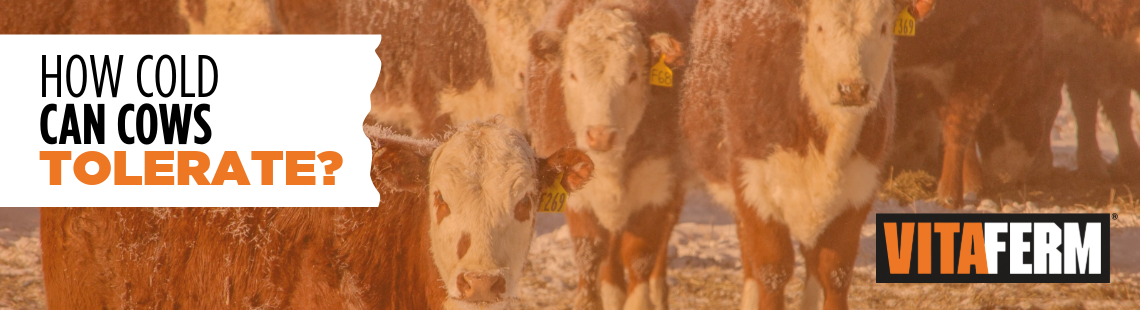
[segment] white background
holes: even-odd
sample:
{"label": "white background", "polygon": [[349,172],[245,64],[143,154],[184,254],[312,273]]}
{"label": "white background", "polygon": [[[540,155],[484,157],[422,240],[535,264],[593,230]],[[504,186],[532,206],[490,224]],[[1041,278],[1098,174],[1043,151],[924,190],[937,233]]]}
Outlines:
{"label": "white background", "polygon": [[[0,206],[376,206],[379,197],[369,178],[370,146],[360,127],[370,107],[369,96],[381,67],[375,52],[381,36],[187,36],[165,35],[18,36],[0,35],[0,140]],[[211,180],[224,151],[237,151],[252,185],[239,185],[230,180],[224,185],[114,185],[114,172],[100,185],[85,185],[74,178],[73,161],[64,161],[61,167],[62,185],[49,185],[49,161],[39,159],[39,151],[71,151],[72,160],[85,151],[101,151],[114,166],[114,151],[127,151],[127,175],[143,176],[144,151],[201,151],[210,156],[211,166],[205,176]],[[192,117],[187,145],[165,145],[160,127],[154,144],[124,144],[119,140],[117,119],[120,108],[130,102],[137,108],[126,117],[127,132],[134,136],[134,117],[142,103],[209,103],[211,111],[202,113],[212,130],[212,139],[206,144],[193,144],[193,137],[203,134]],[[285,185],[285,161],[274,162],[274,186],[261,185],[261,162],[250,159],[250,151],[265,151],[337,151],[343,156],[343,164],[335,173],[336,185],[321,185],[325,165],[314,160],[314,172],[300,175],[315,175],[318,186]],[[76,144],[50,145],[41,139],[39,122],[42,109],[52,102],[59,107],[49,115],[48,131],[58,138],[65,103],[75,103],[82,135],[82,103],[105,103],[104,144]],[[216,91],[207,98],[180,98],[178,88],[170,98],[160,97],[154,87],[155,65],[160,55],[170,54],[178,67],[181,55],[186,55],[186,92],[197,92],[197,55],[208,54],[217,62],[219,77]],[[41,55],[48,55],[48,72],[55,72],[55,55],[62,55],[63,73],[72,54],[83,55],[88,69],[87,89],[79,99],[70,96],[64,83],[62,97],[55,97],[55,80],[48,80],[48,97],[41,97]],[[105,84],[101,98],[96,96],[89,55],[94,55],[101,71],[103,55],[111,55],[112,66],[120,54],[124,56],[117,98],[111,98],[109,82]],[[142,85],[155,96],[147,99],[139,92],[136,78],[139,59],[149,54],[155,57],[143,64]],[[82,74],[75,61],[70,78],[77,92]],[[160,73],[165,86],[169,84],[168,62]],[[204,87],[208,89],[212,77],[206,64]],[[94,162],[86,167],[89,173],[95,172]],[[158,163],[176,164],[173,160]]]}

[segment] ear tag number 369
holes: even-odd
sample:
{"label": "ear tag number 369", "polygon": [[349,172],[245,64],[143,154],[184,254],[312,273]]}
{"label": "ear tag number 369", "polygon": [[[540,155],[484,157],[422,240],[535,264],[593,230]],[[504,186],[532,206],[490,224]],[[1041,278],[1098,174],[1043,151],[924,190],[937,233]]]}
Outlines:
{"label": "ear tag number 369", "polygon": [[909,9],[905,9],[900,12],[897,19],[896,19],[893,32],[897,36],[915,36],[915,29],[916,21],[914,17],[909,13]]}
{"label": "ear tag number 369", "polygon": [[673,87],[673,73],[665,63],[665,56],[663,53],[658,63],[651,67],[649,81],[651,85],[663,87]]}
{"label": "ear tag number 369", "polygon": [[538,212],[562,213],[565,209],[565,204],[568,197],[568,193],[561,184],[564,174],[560,173],[554,183],[542,191]]}

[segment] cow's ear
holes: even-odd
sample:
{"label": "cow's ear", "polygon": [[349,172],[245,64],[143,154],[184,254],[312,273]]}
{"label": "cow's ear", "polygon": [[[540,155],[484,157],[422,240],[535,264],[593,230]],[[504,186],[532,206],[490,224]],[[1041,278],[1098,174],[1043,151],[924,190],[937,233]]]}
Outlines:
{"label": "cow's ear", "polygon": [[533,34],[529,42],[529,49],[533,57],[539,59],[543,59],[547,61],[554,61],[560,57],[561,49],[561,44],[563,36],[562,32],[558,30],[539,30]]}
{"label": "cow's ear", "polygon": [[895,0],[896,7],[896,11],[909,10],[911,14],[917,21],[921,21],[930,15],[930,14],[934,9],[936,0]]}
{"label": "cow's ear", "polygon": [[379,143],[373,154],[371,172],[374,185],[379,192],[384,193],[395,191],[415,192],[425,190],[427,185],[430,156],[430,151],[423,150],[422,146],[400,143]]}
{"label": "cow's ear", "polygon": [[682,66],[684,63],[684,51],[681,43],[669,34],[664,32],[653,34],[649,39],[649,44],[652,51],[654,61],[664,55],[666,63],[671,66]]}
{"label": "cow's ear", "polygon": [[[582,188],[592,176],[594,168],[594,164],[587,154],[575,148],[567,147],[557,151],[549,157],[538,160],[538,166],[539,170],[538,174],[540,185],[544,188],[548,187],[555,182],[561,182],[561,186],[569,192],[573,192]],[[561,175],[561,180],[557,177]]]}

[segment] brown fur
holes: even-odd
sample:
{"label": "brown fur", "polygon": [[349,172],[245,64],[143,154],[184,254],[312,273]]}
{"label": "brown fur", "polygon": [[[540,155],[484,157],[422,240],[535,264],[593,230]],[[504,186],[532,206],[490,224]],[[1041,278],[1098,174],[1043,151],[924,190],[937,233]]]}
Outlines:
{"label": "brown fur", "polygon": [[0,4],[0,33],[9,34],[185,34],[189,30],[186,20],[180,13],[177,0],[86,0],[80,1],[68,0],[60,1],[31,0],[27,1],[5,1]]}
{"label": "brown fur", "polygon": [[[410,102],[421,119],[422,127],[417,129],[424,137],[441,136],[451,124],[448,117],[438,117],[439,107],[438,96],[441,91],[448,89],[460,92],[470,89],[480,81],[492,86],[489,52],[486,45],[484,29],[477,19],[474,12],[465,0],[430,0],[411,3],[382,1],[376,2],[345,0],[346,4],[341,5],[338,33],[360,33],[383,34],[383,38],[376,50],[377,55],[384,63],[371,96],[373,106],[397,106]],[[400,128],[403,124],[386,124]]]}
{"label": "brown fur", "polygon": [[[898,70],[903,71],[923,65],[938,66],[951,64],[956,68],[951,79],[945,105],[938,109],[942,120],[944,151],[939,192],[942,201],[953,206],[961,206],[963,194],[980,190],[983,177],[974,157],[979,126],[987,116],[1003,119],[1020,118],[1016,115],[1041,100],[1037,97],[1047,78],[1041,64],[1041,3],[1033,0],[1000,1],[965,0],[941,2],[937,13],[923,23],[914,38],[899,38],[896,55]],[[1031,155],[1040,147],[1041,138],[1023,138]],[[1033,136],[1043,124],[1023,127],[1008,127],[1013,131],[1026,130],[1025,136]],[[1000,132],[987,131],[982,137],[1001,136]],[[1038,117],[1028,122],[1035,124],[1045,121]],[[968,23],[962,20],[978,21]]]}
{"label": "brown fur", "polygon": [[45,283],[50,307],[64,309],[134,308],[183,309],[313,308],[342,309],[361,307],[380,309],[432,309],[427,305],[438,305],[445,297],[427,249],[427,210],[419,206],[423,194],[401,192],[388,197],[382,208],[265,208],[231,209],[207,208],[164,209],[134,208],[108,209],[97,208],[43,209]]}
{"label": "brown fur", "polygon": [[1118,37],[1125,32],[1135,27],[1140,27],[1140,1],[1134,0],[1065,0],[1061,1],[1044,1],[1053,7],[1058,8],[1076,13],[1086,20],[1097,26],[1106,34]]}

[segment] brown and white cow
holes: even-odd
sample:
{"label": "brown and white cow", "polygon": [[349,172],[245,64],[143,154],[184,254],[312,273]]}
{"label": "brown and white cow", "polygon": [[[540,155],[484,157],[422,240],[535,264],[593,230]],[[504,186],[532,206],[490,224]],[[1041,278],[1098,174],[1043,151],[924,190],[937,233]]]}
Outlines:
{"label": "brown and white cow", "polygon": [[[989,1],[984,0],[964,0],[941,3],[936,14],[920,26],[915,37],[900,39],[896,50],[898,75],[907,79],[923,79],[929,82],[935,99],[945,102],[936,106],[941,119],[943,151],[941,173],[938,190],[939,201],[960,208],[965,198],[975,197],[982,188],[983,172],[992,180],[1007,183],[1022,180],[1031,167],[1037,150],[1045,146],[1046,138],[1040,134],[1052,121],[1041,105],[1048,93],[1043,91],[1049,79],[1042,56],[1041,2],[1036,0]],[[986,161],[980,161],[977,155],[979,147]]]}
{"label": "brown and white cow", "polygon": [[[1140,30],[1140,25],[1123,32],[1122,38],[1103,35],[1100,28],[1082,19],[1079,14],[1047,5],[1043,15],[1045,31],[1045,53],[1047,62],[1062,78],[1055,81],[1049,91],[1060,93],[1061,83],[1066,84],[1076,119],[1078,134],[1077,160],[1079,172],[1084,175],[1102,179],[1108,177],[1108,171],[1096,139],[1097,113],[1101,105],[1113,126],[1118,143],[1119,161],[1124,172],[1140,172],[1140,149],[1132,130],[1132,110],[1130,99],[1133,89],[1140,89]],[[1054,96],[1052,106],[1060,106],[1060,96]]]}
{"label": "brown and white cow", "polygon": [[678,129],[679,93],[675,87],[650,86],[650,69],[661,59],[674,70],[674,86],[680,85],[681,44],[688,36],[687,23],[669,1],[569,1],[556,4],[545,21],[546,26],[534,35],[530,45],[534,56],[528,82],[527,101],[531,138],[539,154],[548,154],[561,147],[574,146],[587,150],[597,167],[591,184],[569,198],[566,217],[575,248],[579,274],[579,282],[574,309],[667,309],[667,242],[683,202],[684,167],[679,155],[680,133]]}
{"label": "brown and white cow", "polygon": [[283,1],[278,9],[284,31],[302,33],[325,31],[350,34],[379,34],[384,35],[375,52],[384,64],[371,96],[372,106],[367,122],[384,124],[417,137],[436,137],[447,131],[450,125],[497,115],[504,115],[512,127],[525,131],[525,119],[523,110],[525,69],[529,58],[527,43],[546,9],[546,0],[435,0],[413,1],[329,0],[313,2],[291,0]]}
{"label": "brown and white cow", "polygon": [[741,309],[782,309],[785,305],[784,286],[793,273],[794,259],[793,240],[799,241],[806,268],[804,308],[818,307],[821,287],[825,309],[845,308],[862,223],[871,205],[894,126],[895,96],[892,66],[895,37],[892,30],[899,12],[913,5],[917,18],[925,17],[934,3],[927,1],[859,0],[750,1],[744,0],[703,1],[698,7],[693,28],[691,60],[682,98],[681,122],[694,164],[719,202],[734,207],[741,244],[744,285]]}
{"label": "brown and white cow", "polygon": [[591,175],[592,163],[584,153],[569,148],[544,159],[535,157],[521,134],[499,121],[464,124],[442,144],[398,136],[382,130],[369,130],[374,144],[373,173],[381,200],[378,208],[142,208],[108,209],[84,208],[42,210],[43,257],[48,305],[54,309],[130,309],[134,308],[193,309],[503,309],[516,297],[516,286],[523,269],[532,235],[539,190],[558,181],[569,191],[578,190]]}

